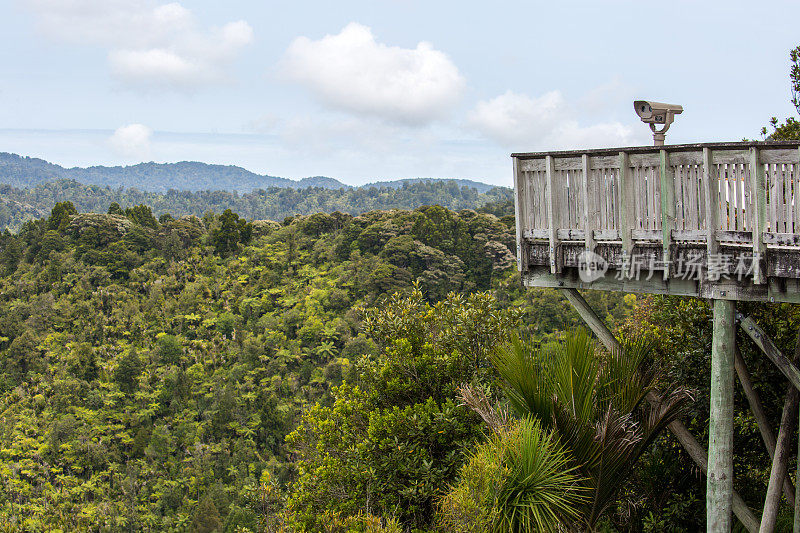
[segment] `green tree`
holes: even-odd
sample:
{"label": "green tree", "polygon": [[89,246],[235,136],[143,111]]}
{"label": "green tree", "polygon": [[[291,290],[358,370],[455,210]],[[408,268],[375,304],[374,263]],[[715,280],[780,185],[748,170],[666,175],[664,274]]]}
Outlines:
{"label": "green tree", "polygon": [[183,348],[178,338],[173,335],[165,334],[158,339],[157,346],[157,352],[160,359],[164,364],[175,364],[179,362],[183,354]]}
{"label": "green tree", "polygon": [[62,232],[65,230],[72,217],[77,214],[77,210],[71,201],[66,201],[62,202],[57,202],[52,209],[51,214],[47,221],[47,229]]}
{"label": "green tree", "polygon": [[476,449],[460,471],[458,481],[442,499],[439,508],[438,524],[447,532],[482,531],[499,533],[540,531],[545,532],[563,530],[563,524],[578,519],[580,506],[587,501],[586,491],[580,485],[581,479],[566,450],[552,431],[545,431],[537,420],[524,417],[512,427],[502,430]]}
{"label": "green tree", "polygon": [[89,343],[83,342],[74,347],[73,352],[73,356],[70,362],[69,371],[76,377],[89,381],[97,378],[99,369],[96,353]]}
{"label": "green tree", "polygon": [[396,294],[366,316],[365,327],[383,352],[358,362],[355,373],[360,381],[358,385],[346,383],[334,390],[334,403],[329,407],[318,405],[305,412],[298,428],[286,440],[297,455],[298,480],[288,503],[289,510],[309,530],[319,530],[318,517],[328,513],[355,514],[370,502],[382,517],[397,516],[405,528],[426,528],[433,523],[437,498],[442,487],[453,481],[463,459],[460,451],[481,437],[482,429],[476,415],[455,402],[456,387],[459,383],[487,380],[485,356],[516,324],[518,315],[513,309],[499,309],[490,294],[482,293],[464,297],[454,294],[434,305],[428,303],[418,288],[409,295]]}
{"label": "green tree", "polygon": [[218,511],[212,499],[207,497],[200,502],[194,518],[189,529],[191,533],[217,533],[222,531],[222,521]]}
{"label": "green tree", "polygon": [[[766,127],[763,127],[761,132],[762,136],[770,140],[800,140],[800,121],[793,117],[788,117],[784,123],[779,123],[777,117],[772,117],[769,122],[772,132],[768,134]],[[791,102],[795,107],[798,113],[800,113],[800,46],[789,51],[790,67],[790,80]]]}
{"label": "green tree", "polygon": [[4,369],[8,379],[10,379],[12,384],[17,384],[25,377],[28,372],[34,372],[40,370],[43,365],[42,355],[38,345],[38,338],[32,331],[27,330],[19,336],[14,339],[11,343],[4,361]]}
{"label": "green tree", "polygon": [[633,473],[638,460],[670,422],[679,416],[691,396],[687,390],[679,387],[661,392],[663,399],[659,405],[651,405],[646,399],[647,394],[664,384],[652,363],[652,344],[638,340],[624,343],[623,349],[602,353],[586,332],[579,330],[568,335],[563,342],[537,349],[516,337],[489,356],[502,379],[501,386],[514,412],[520,417],[533,417],[555,432],[560,442],[569,450],[573,463],[584,478],[590,497],[581,508],[581,525],[593,531],[599,520],[615,502],[620,490]]}
{"label": "green tree", "polygon": [[142,362],[137,352],[133,347],[124,352],[114,373],[114,378],[121,390],[129,393],[134,391],[137,388],[138,380],[143,368]]}
{"label": "green tree", "polygon": [[109,206],[107,213],[113,215],[125,216],[125,211],[121,208],[120,204],[116,202],[112,202]]}
{"label": "green tree", "polygon": [[151,207],[141,204],[125,210],[125,215],[133,222],[139,225],[155,229],[158,227],[158,223],[152,212]]}
{"label": "green tree", "polygon": [[240,219],[238,214],[234,213],[227,208],[219,218],[217,227],[213,229],[210,238],[210,242],[218,254],[224,257],[229,255],[238,251],[239,243],[247,243],[250,239],[252,232],[252,224],[247,223],[245,219]]}

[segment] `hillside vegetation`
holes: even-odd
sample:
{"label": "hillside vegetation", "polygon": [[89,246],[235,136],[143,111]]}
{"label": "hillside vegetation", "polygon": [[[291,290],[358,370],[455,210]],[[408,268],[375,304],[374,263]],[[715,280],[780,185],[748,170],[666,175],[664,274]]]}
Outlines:
{"label": "hillside vegetation", "polygon": [[167,213],[177,216],[197,215],[201,217],[211,211],[219,213],[229,208],[247,219],[264,219],[281,221],[288,216],[338,211],[355,215],[370,211],[396,208],[408,209],[437,204],[455,210],[474,209],[493,203],[511,204],[512,190],[507,188],[491,188],[482,193],[474,187],[460,186],[456,181],[417,181],[399,186],[328,189],[319,187],[300,189],[277,187],[240,194],[223,190],[148,192],[136,189],[117,189],[79,183],[75,181],[62,180],[42,183],[32,188],[18,188],[8,185],[0,185],[0,229],[18,230],[25,221],[45,217],[56,202],[70,201],[82,212],[105,213],[111,203],[126,205],[147,204],[157,216]]}
{"label": "hillside vegetation", "polygon": [[[218,215],[156,218],[148,206],[110,206],[110,214],[80,213],[69,203],[57,203],[48,217],[25,223],[18,234],[0,233],[0,517],[10,530],[185,531],[459,531],[514,518],[498,507],[499,489],[506,485],[520,445],[534,441],[555,480],[572,487],[581,480],[543,419],[492,439],[482,417],[504,401],[493,362],[497,348],[518,333],[534,346],[531,353],[549,353],[580,320],[555,290],[523,290],[515,270],[513,220],[505,203],[483,212],[432,207],[368,212],[357,217],[338,212],[286,218],[283,222],[247,221],[229,209]],[[587,300],[626,337],[658,339],[646,364],[693,393],[684,422],[699,436],[708,422],[709,307],[697,300],[587,292]],[[613,491],[586,519],[604,531],[678,531],[703,529],[705,481],[671,436],[661,434],[631,467],[614,475]],[[770,462],[745,403],[737,405],[737,490],[754,509],[763,498]],[[776,425],[781,413],[783,378],[753,347],[740,338],[742,354],[760,390],[765,410]],[[787,354],[792,348],[800,318],[795,306],[741,306],[743,313],[754,315]],[[583,493],[562,489],[563,516],[582,521]],[[463,384],[484,401],[480,417],[463,403]],[[785,506],[780,523],[791,523],[790,509]]]}
{"label": "hillside vegetation", "polygon": [[[0,280],[0,362],[0,515],[5,523],[28,530],[64,529],[208,531],[197,524],[218,520],[231,532],[236,524],[256,530],[258,521],[283,508],[287,488],[296,479],[308,487],[307,469],[297,462],[302,444],[286,444],[284,437],[296,427],[305,408],[322,409],[338,396],[366,391],[389,370],[379,355],[387,348],[406,350],[394,340],[400,331],[422,335],[408,349],[429,353],[424,387],[408,397],[406,375],[392,385],[384,400],[364,396],[359,402],[379,401],[390,417],[398,400],[443,430],[439,452],[420,450],[419,464],[448,457],[446,469],[435,465],[437,484],[453,478],[467,445],[482,434],[477,418],[453,402],[452,387],[462,374],[482,368],[479,354],[522,316],[536,324],[540,338],[578,322],[562,300],[550,293],[524,294],[514,281],[512,219],[467,210],[454,212],[441,207],[371,212],[357,217],[338,213],[291,218],[281,223],[246,223],[231,211],[218,216],[155,219],[147,206],[113,210],[115,214],[79,214],[68,204],[58,204],[48,218],[26,223],[18,235],[5,234],[0,240],[3,276]],[[421,525],[430,523],[436,489],[432,486],[411,499],[408,518]],[[388,506],[415,483],[408,472],[381,489],[376,485],[366,495],[384,492]],[[621,301],[607,298],[594,302],[619,315]],[[409,295],[416,289],[413,304],[387,299],[392,292]],[[298,509],[309,501],[298,491],[291,504]],[[453,359],[450,377],[438,363]],[[383,480],[385,472],[376,469],[370,476]],[[499,293],[468,293],[503,288]],[[486,328],[475,338],[474,327]],[[426,316],[427,326],[414,323]]]}

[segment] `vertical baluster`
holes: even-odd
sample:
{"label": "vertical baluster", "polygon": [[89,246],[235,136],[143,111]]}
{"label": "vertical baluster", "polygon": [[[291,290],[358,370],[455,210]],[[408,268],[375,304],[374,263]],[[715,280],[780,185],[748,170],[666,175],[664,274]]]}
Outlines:
{"label": "vertical baluster", "polygon": [[784,231],[787,233],[792,233],[794,224],[793,222],[792,197],[792,182],[788,164],[778,164],[782,176],[783,192],[784,224]]}
{"label": "vertical baluster", "polygon": [[675,227],[676,212],[675,197],[675,187],[674,172],[669,160],[669,155],[663,148],[660,152],[660,174],[661,196],[661,216],[663,260],[665,265],[664,274],[664,280],[669,277],[671,257],[670,250],[672,235],[672,231]]}
{"label": "vertical baluster", "polygon": [[737,165],[733,163],[728,163],[728,224],[731,229],[734,230],[738,229],[736,218],[736,185],[738,178],[738,174]]}
{"label": "vertical baluster", "polygon": [[559,217],[562,210],[558,204],[560,197],[559,191],[554,186],[554,180],[553,157],[548,155],[545,160],[547,191],[548,200],[547,205],[548,230],[549,240],[549,252],[551,273],[556,273],[560,272],[558,257],[558,233],[557,235]]}
{"label": "vertical baluster", "polygon": [[716,237],[716,230],[719,226],[719,190],[718,185],[719,179],[713,163],[713,156],[712,151],[708,148],[703,148],[703,163],[702,167],[703,174],[702,181],[705,204],[705,219],[706,233],[707,255],[718,254],[718,243]]}
{"label": "vertical baluster", "polygon": [[786,166],[790,168],[792,187],[792,206],[794,214],[794,225],[792,231],[794,233],[800,233],[800,161]]}
{"label": "vertical baluster", "polygon": [[619,152],[619,159],[620,203],[619,201],[620,221],[620,232],[623,245],[623,253],[629,257],[633,250],[632,231],[636,225],[635,219],[636,215],[635,211],[637,194],[633,180],[633,175],[630,166],[629,155],[625,152]]}
{"label": "vertical baluster", "polygon": [[582,154],[582,161],[581,183],[583,200],[583,225],[585,236],[585,249],[592,252],[595,250],[594,230],[596,227],[596,208],[599,198],[594,193],[588,154]]}
{"label": "vertical baluster", "polygon": [[753,198],[752,208],[753,214],[752,238],[753,244],[753,250],[755,258],[753,271],[755,284],[761,284],[765,282],[766,278],[761,267],[761,260],[764,250],[763,237],[762,235],[766,226],[766,188],[764,166],[761,162],[758,148],[752,147],[750,151],[749,171]]}
{"label": "vertical baluster", "polygon": [[707,212],[706,197],[705,178],[704,174],[705,162],[703,164],[697,166],[696,170],[698,177],[698,189],[699,223],[700,227],[707,229],[707,219],[706,210]]}
{"label": "vertical baluster", "polygon": [[525,222],[526,210],[530,208],[526,203],[525,196],[526,198],[527,185],[519,168],[519,163],[517,158],[513,158],[513,168],[516,194],[514,196],[517,251],[517,258],[518,270],[522,272],[527,269],[527,254],[523,248],[523,231],[528,228],[525,227]]}

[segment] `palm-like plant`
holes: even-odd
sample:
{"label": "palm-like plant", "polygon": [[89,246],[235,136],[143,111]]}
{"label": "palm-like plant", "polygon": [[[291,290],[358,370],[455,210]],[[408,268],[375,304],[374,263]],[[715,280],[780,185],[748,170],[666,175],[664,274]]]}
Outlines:
{"label": "palm-like plant", "polygon": [[518,532],[557,532],[560,523],[578,518],[578,507],[587,500],[574,465],[570,465],[568,454],[552,433],[543,429],[537,420],[529,418],[522,420],[517,427],[504,437],[508,440],[502,448],[501,463],[507,471],[497,490],[495,507],[497,511],[492,528],[495,533]]}
{"label": "palm-like plant", "polygon": [[603,514],[614,501],[617,493],[632,472],[634,465],[661,431],[679,416],[690,395],[686,389],[674,388],[655,406],[645,400],[648,393],[663,384],[650,361],[651,344],[640,340],[624,343],[621,349],[603,353],[583,329],[568,335],[563,343],[535,350],[531,344],[515,337],[491,355],[492,362],[500,374],[502,387],[514,411],[521,417],[533,417],[552,430],[572,457],[578,470],[585,478],[590,497],[582,504],[581,517],[584,526],[592,529]]}
{"label": "palm-like plant", "polygon": [[491,436],[488,441],[479,446],[461,470],[458,481],[440,503],[439,526],[445,532],[480,531],[503,533],[554,532],[562,529],[561,524],[579,518],[580,505],[587,500],[585,488],[567,452],[551,430],[544,429],[539,421],[533,418],[523,418]]}

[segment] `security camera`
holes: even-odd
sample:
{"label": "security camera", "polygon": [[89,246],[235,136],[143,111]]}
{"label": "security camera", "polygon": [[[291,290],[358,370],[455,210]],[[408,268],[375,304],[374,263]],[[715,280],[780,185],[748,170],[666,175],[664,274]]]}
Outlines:
{"label": "security camera", "polygon": [[[674,119],[674,116],[683,112],[683,106],[642,100],[638,100],[634,102],[634,108],[637,114],[643,122],[649,124],[654,136],[654,145],[659,146],[664,145],[665,135]],[[663,125],[663,129],[657,130],[655,125]]]}

